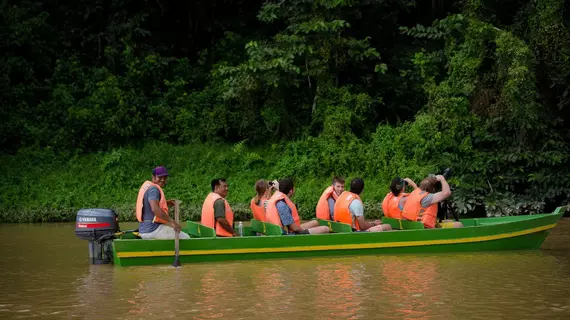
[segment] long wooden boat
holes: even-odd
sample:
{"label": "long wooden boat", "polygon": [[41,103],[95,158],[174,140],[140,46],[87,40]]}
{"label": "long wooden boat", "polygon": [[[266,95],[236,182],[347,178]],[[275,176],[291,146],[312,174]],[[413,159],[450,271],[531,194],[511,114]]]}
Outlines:
{"label": "long wooden boat", "polygon": [[[180,260],[183,264],[187,263],[238,260],[305,257],[341,255],[385,254],[444,252],[468,252],[502,250],[539,249],[545,239],[563,215],[564,211],[560,206],[553,213],[519,216],[473,219],[463,219],[464,228],[450,228],[424,229],[410,221],[408,225],[402,225],[403,230],[396,230],[384,232],[351,232],[339,224],[333,225],[321,220],[321,224],[330,226],[332,231],[348,231],[317,235],[279,235],[279,227],[254,220],[251,227],[244,228],[247,236],[230,238],[216,238],[211,229],[189,221],[184,230],[196,237],[186,240],[180,240]],[[171,264],[174,256],[174,240],[115,239],[113,243],[113,261],[116,266],[129,266],[163,264]],[[384,218],[396,228],[400,228],[400,221]],[[266,235],[256,235],[262,233]]]}

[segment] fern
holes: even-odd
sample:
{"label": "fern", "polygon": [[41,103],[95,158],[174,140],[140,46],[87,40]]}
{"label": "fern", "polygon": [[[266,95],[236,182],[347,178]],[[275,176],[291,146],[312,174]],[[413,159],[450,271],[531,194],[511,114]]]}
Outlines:
{"label": "fern", "polygon": [[232,146],[232,151],[237,154],[241,154],[244,152],[245,148],[245,143],[246,143],[248,139],[245,139],[241,141],[236,143]]}

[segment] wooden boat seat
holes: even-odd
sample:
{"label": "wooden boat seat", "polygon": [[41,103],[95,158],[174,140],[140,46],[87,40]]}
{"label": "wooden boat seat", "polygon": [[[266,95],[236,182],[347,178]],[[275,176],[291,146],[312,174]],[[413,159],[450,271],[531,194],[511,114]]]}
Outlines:
{"label": "wooden boat seat", "polygon": [[193,221],[187,221],[186,223],[186,227],[183,231],[190,235],[191,237],[198,238],[215,238],[216,236],[215,230],[212,228],[210,228]]}
{"label": "wooden boat seat", "polygon": [[381,219],[383,224],[387,224],[391,225],[392,229],[403,230],[405,230],[424,229],[424,225],[420,222],[416,222],[403,219],[403,220],[391,218],[384,217]]}
{"label": "wooden boat seat", "polygon": [[261,234],[268,235],[282,235],[282,228],[277,225],[266,222],[260,221],[255,219],[251,219],[251,227],[254,232],[263,233]]}
{"label": "wooden boat seat", "polygon": [[352,229],[351,225],[339,222],[332,221],[328,220],[316,219],[318,222],[320,226],[328,226],[330,231],[330,232],[337,233],[348,233],[353,232]]}

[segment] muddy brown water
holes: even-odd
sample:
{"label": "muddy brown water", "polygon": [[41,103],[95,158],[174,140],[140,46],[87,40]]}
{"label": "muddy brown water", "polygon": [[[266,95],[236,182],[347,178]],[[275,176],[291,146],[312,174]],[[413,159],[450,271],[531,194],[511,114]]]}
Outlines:
{"label": "muddy brown water", "polygon": [[[570,218],[563,218],[544,243],[541,250],[525,251],[460,253],[455,254],[388,255],[268,260],[214,263],[186,264],[178,270],[169,266],[151,266],[120,268],[109,265],[89,266],[87,259],[87,243],[74,237],[74,223],[56,224],[0,224],[1,258],[2,275],[0,279],[0,318],[85,319],[389,319],[570,319]],[[129,229],[137,224],[121,224],[122,229]]]}

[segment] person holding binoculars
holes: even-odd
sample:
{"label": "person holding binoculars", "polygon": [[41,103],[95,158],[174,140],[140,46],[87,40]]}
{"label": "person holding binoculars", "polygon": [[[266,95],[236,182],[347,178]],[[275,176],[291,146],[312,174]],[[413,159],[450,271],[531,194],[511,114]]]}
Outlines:
{"label": "person holding binoculars", "polygon": [[412,179],[408,178],[403,178],[397,177],[392,180],[390,187],[390,191],[385,197],[382,203],[382,209],[385,217],[389,218],[400,219],[402,218],[402,213],[403,207],[407,199],[410,194],[405,192],[407,185],[411,186],[415,190],[419,188]]}
{"label": "person holding binoculars", "polygon": [[[451,190],[446,178],[445,175],[449,175],[448,170],[442,175],[431,175],[421,181],[419,188],[413,191],[407,198],[402,211],[402,217],[407,220],[414,221],[421,221],[424,225],[425,228],[436,228],[437,222],[438,204],[451,196]],[[454,222],[453,225],[447,225],[447,227],[462,227],[462,224],[458,222]],[[441,191],[436,192],[440,184],[441,186]]]}

